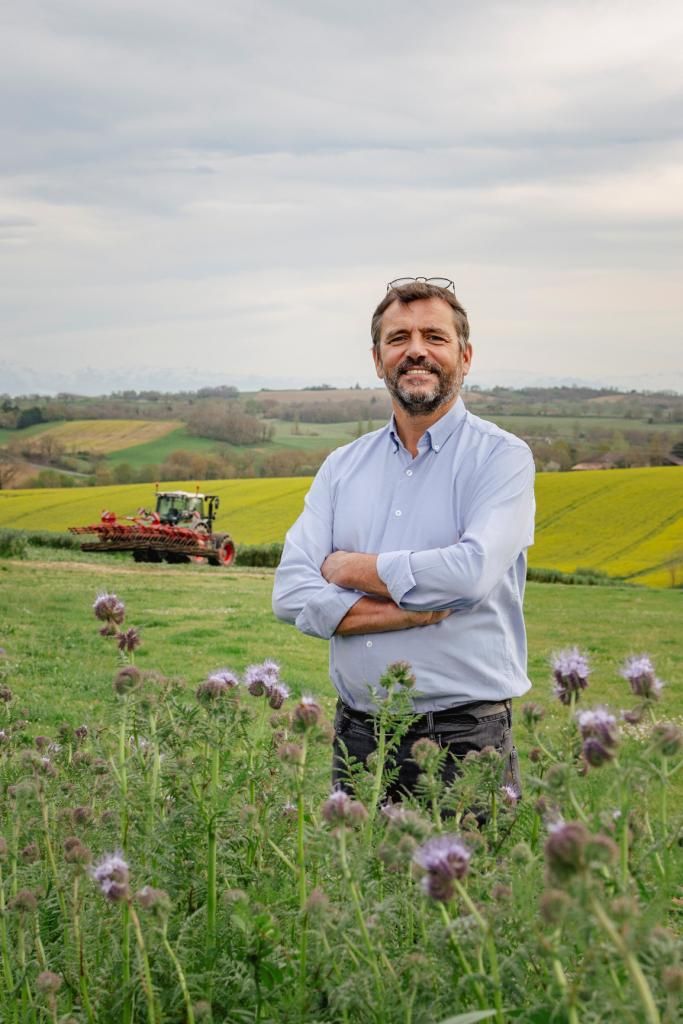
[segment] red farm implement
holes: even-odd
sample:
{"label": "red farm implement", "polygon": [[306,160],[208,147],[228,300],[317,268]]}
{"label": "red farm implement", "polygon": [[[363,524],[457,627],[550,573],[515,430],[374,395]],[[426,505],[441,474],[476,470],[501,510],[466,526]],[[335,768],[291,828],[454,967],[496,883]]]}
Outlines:
{"label": "red farm implement", "polygon": [[235,559],[235,545],[228,534],[211,532],[219,502],[218,496],[178,491],[157,492],[155,511],[140,509],[136,515],[118,520],[114,513],[104,512],[99,523],[80,527],[71,527],[70,532],[92,538],[81,543],[82,551],[115,552],[130,551],[137,562],[159,562],[163,560],[174,563],[207,561],[214,566],[230,566]]}

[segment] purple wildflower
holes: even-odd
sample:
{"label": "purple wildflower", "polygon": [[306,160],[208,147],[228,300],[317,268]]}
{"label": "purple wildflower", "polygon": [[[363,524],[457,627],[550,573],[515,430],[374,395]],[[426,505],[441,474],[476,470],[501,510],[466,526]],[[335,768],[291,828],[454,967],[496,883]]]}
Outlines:
{"label": "purple wildflower", "polygon": [[318,724],[322,715],[322,709],[316,700],[312,696],[304,695],[294,710],[293,715],[295,725],[304,730],[312,727]]}
{"label": "purple wildflower", "polygon": [[125,606],[114,593],[100,593],[93,604],[93,610],[96,618],[105,623],[119,625],[123,622],[125,615]]}
{"label": "purple wildflower", "polygon": [[128,899],[130,894],[129,887],[129,868],[120,850],[110,854],[106,854],[99,862],[90,869],[90,875],[99,886],[101,891],[106,898],[113,902],[118,902]]}
{"label": "purple wildflower", "polygon": [[53,997],[59,990],[63,982],[62,976],[48,970],[44,970],[36,977],[36,988],[38,992],[49,997]]}
{"label": "purple wildflower", "polygon": [[467,874],[471,857],[471,851],[454,835],[435,836],[419,847],[413,856],[413,862],[426,872],[422,882],[423,889],[432,899],[445,902],[451,899],[454,893],[453,881],[461,879]]}
{"label": "purple wildflower", "polygon": [[248,666],[245,672],[244,682],[250,694],[254,696],[269,696],[271,690],[273,686],[279,684],[279,666],[273,660],[267,660],[262,663]]}
{"label": "purple wildflower", "polygon": [[586,764],[592,767],[600,767],[613,758],[614,754],[613,750],[601,742],[598,738],[591,736],[584,740],[582,747],[582,755]]}
{"label": "purple wildflower", "polygon": [[329,824],[341,823],[346,820],[348,813],[348,809],[351,803],[351,798],[345,791],[338,789],[333,791],[325,802],[322,809],[322,816]]}
{"label": "purple wildflower", "polygon": [[117,641],[119,650],[125,653],[132,653],[139,647],[141,642],[139,630],[135,627],[130,627],[128,630],[117,633]]}
{"label": "purple wildflower", "polygon": [[551,663],[555,682],[554,690],[555,694],[563,704],[568,705],[572,702],[572,695],[576,695],[577,700],[581,690],[586,688],[590,671],[589,665],[586,657],[580,653],[577,647],[566,650],[562,651],[554,655]]}
{"label": "purple wildflower", "polygon": [[654,667],[650,658],[646,654],[629,657],[619,673],[629,682],[633,694],[648,700],[658,700],[664,683],[656,677]]}
{"label": "purple wildflower", "polygon": [[594,709],[588,709],[580,712],[577,716],[577,722],[583,739],[594,737],[600,740],[607,746],[611,747],[615,746],[619,738],[616,718],[600,705]]}
{"label": "purple wildflower", "polygon": [[367,818],[367,812],[363,804],[353,799],[344,791],[337,789],[332,792],[322,808],[322,817],[330,824],[362,824]]}
{"label": "purple wildflower", "polygon": [[664,757],[674,757],[678,755],[683,747],[683,731],[673,723],[669,722],[658,722],[654,727],[651,738],[657,751]]}
{"label": "purple wildflower", "polygon": [[597,708],[580,712],[577,716],[577,721],[583,741],[582,754],[586,763],[593,767],[599,767],[613,758],[619,737],[616,718],[603,707]]}
{"label": "purple wildflower", "polygon": [[501,786],[501,796],[504,804],[509,807],[515,807],[519,800],[520,795],[516,787],[510,784],[505,784]]}
{"label": "purple wildflower", "polygon": [[560,821],[550,827],[548,838],[545,845],[546,862],[551,876],[558,881],[565,880],[583,869],[585,865],[585,848],[591,836],[584,824],[578,821],[564,822]]}
{"label": "purple wildflower", "polygon": [[271,685],[268,697],[268,702],[270,707],[275,710],[279,710],[284,702],[284,700],[288,698],[290,694],[288,687],[285,684],[278,682]]}
{"label": "purple wildflower", "polygon": [[223,668],[213,673],[202,683],[198,687],[196,691],[197,700],[205,704],[210,704],[224,695],[230,690],[235,688],[239,685],[239,681],[236,675],[226,668]]}

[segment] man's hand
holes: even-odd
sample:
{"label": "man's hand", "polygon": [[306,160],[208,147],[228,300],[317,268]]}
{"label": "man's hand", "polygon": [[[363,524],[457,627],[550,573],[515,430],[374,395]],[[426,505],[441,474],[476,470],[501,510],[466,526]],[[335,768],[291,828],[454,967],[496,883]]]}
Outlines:
{"label": "man's hand", "polygon": [[381,632],[395,631],[436,624],[452,614],[449,610],[420,612],[402,610],[391,600],[363,597],[351,607],[337,627],[336,636],[345,636]]}
{"label": "man's hand", "polygon": [[390,597],[389,591],[377,573],[377,555],[342,551],[332,552],[321,565],[321,573],[327,581],[345,589],[355,589],[370,595],[382,597]]}

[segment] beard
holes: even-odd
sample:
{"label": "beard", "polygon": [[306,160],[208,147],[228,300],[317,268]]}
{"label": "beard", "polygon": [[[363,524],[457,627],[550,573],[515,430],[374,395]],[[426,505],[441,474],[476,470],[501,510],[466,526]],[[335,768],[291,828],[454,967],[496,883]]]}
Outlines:
{"label": "beard", "polygon": [[[451,373],[445,371],[440,366],[425,359],[417,360],[405,359],[392,372],[385,374],[385,384],[390,394],[407,414],[414,416],[430,414],[446,403],[457,397],[463,384],[464,376],[461,358],[456,367]],[[402,375],[412,368],[427,370],[436,376],[437,380],[430,388],[418,391],[413,390],[402,383]]]}

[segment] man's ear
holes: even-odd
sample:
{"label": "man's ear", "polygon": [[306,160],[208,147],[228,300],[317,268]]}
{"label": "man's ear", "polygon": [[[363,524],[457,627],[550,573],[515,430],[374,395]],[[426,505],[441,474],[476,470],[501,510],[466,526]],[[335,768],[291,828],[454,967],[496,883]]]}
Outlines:
{"label": "man's ear", "polygon": [[472,345],[468,342],[465,352],[462,353],[462,362],[463,376],[467,376],[471,368],[473,353]]}
{"label": "man's ear", "polygon": [[373,346],[372,351],[373,359],[375,366],[376,372],[379,379],[384,379],[384,372],[381,360],[379,355],[379,351],[378,347]]}

